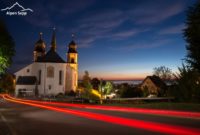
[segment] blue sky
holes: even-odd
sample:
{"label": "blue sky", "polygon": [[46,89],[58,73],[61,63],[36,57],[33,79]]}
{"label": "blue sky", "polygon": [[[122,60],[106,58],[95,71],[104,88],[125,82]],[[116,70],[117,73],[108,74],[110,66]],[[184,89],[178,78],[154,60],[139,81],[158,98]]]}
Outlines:
{"label": "blue sky", "polygon": [[[38,39],[39,32],[43,32],[43,38],[47,45],[47,49],[49,49],[52,32],[52,28],[56,26],[57,46],[57,52],[66,60],[67,45],[71,40],[71,34],[75,32],[75,40],[78,45],[79,59],[79,73],[81,78],[85,70],[88,70],[91,76],[106,79],[134,79],[143,78],[148,75],[151,75],[154,67],[162,66],[163,65],[171,68],[173,72],[177,72],[177,67],[182,65],[182,59],[186,56],[185,42],[182,35],[182,31],[185,27],[186,11],[188,7],[194,4],[197,0],[57,0],[18,0],[17,2],[27,8],[33,9],[33,12],[28,14],[27,16],[9,16],[2,12],[0,14],[5,21],[10,32],[16,43],[16,54],[13,65],[9,70],[13,72],[32,62],[34,45]],[[17,1],[12,0],[0,0],[0,9],[10,6]]]}

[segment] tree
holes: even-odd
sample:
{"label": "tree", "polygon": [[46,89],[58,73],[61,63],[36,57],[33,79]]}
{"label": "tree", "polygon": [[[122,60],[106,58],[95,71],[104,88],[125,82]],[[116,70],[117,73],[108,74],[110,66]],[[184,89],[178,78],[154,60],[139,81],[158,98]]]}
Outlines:
{"label": "tree", "polygon": [[10,93],[14,93],[15,87],[14,79],[13,75],[9,74],[10,73],[5,73],[5,74],[1,76],[0,83],[0,89],[2,89],[2,92]]}
{"label": "tree", "polygon": [[113,86],[111,82],[107,81],[104,87],[104,94],[106,94],[107,95],[111,93],[113,89]]}
{"label": "tree", "polygon": [[89,72],[87,71],[85,71],[85,73],[83,77],[83,81],[82,79],[83,83],[83,86],[86,86],[89,82],[90,84],[91,78],[89,76]]}
{"label": "tree", "polygon": [[85,73],[83,77],[83,81],[82,79],[83,83],[84,91],[86,93],[84,93],[87,98],[88,96],[88,99],[91,93],[92,87],[91,82],[90,84],[91,78],[89,76],[89,72],[87,71],[85,71]]}
{"label": "tree", "polygon": [[183,64],[182,67],[178,67],[179,73],[175,74],[175,78],[177,82],[177,85],[174,85],[172,89],[170,91],[171,95],[176,97],[177,100],[182,101],[200,101],[200,81],[199,74],[198,72]]}
{"label": "tree", "polygon": [[122,83],[124,84],[118,84],[116,87],[116,89],[120,90],[118,91],[118,95],[119,94],[121,98],[126,98],[137,97],[141,97],[143,95],[143,91],[137,87],[134,86],[127,83]]}
{"label": "tree", "polygon": [[168,80],[172,79],[172,73],[171,69],[168,69],[170,68],[163,66],[159,66],[161,67],[155,67],[153,70],[153,74],[159,77],[163,80],[166,81],[170,81]]}
{"label": "tree", "polygon": [[15,45],[13,40],[7,29],[5,24],[4,23],[2,19],[0,19],[0,74],[6,73],[5,72],[5,70],[11,65],[12,61],[12,57],[14,56],[15,52]]}
{"label": "tree", "polygon": [[100,84],[100,80],[97,78],[93,78],[91,81],[91,83],[93,87],[93,89],[98,90]]}
{"label": "tree", "polygon": [[196,69],[199,73],[200,71],[200,1],[198,1],[194,6],[190,7],[188,11],[187,12],[186,28],[184,30],[184,37],[187,43],[186,47],[187,51],[187,54],[186,61],[189,65],[190,66],[194,69]]}
{"label": "tree", "polygon": [[146,85],[142,91],[142,95],[143,97],[147,97],[150,93],[147,86]]}

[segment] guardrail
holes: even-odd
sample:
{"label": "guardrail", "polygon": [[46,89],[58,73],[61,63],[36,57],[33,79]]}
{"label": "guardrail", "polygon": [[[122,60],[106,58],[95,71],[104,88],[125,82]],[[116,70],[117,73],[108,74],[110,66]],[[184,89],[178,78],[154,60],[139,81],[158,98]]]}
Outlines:
{"label": "guardrail", "polygon": [[109,99],[105,99],[103,100],[105,104],[106,103],[138,103],[142,102],[140,103],[145,102],[170,102],[174,100],[176,98],[172,97],[155,97],[153,98],[119,98]]}

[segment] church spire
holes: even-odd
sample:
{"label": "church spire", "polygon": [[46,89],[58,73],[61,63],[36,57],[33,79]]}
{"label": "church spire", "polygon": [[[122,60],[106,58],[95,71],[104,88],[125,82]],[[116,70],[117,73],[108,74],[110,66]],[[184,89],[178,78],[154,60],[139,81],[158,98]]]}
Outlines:
{"label": "church spire", "polygon": [[72,40],[74,40],[75,36],[75,34],[73,32],[71,36]]}
{"label": "church spire", "polygon": [[42,34],[44,33],[40,32],[39,35],[39,39],[42,40]]}
{"label": "church spire", "polygon": [[51,50],[56,51],[56,40],[55,27],[53,29],[53,33],[51,43]]}

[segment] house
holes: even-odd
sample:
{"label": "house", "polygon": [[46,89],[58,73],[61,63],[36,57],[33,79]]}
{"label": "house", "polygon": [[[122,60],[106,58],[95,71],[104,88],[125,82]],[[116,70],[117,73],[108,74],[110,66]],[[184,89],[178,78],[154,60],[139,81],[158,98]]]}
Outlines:
{"label": "house", "polygon": [[56,50],[57,46],[56,41],[56,34],[54,29],[51,42],[50,48],[46,53],[46,45],[43,39],[42,38],[42,33],[40,33],[39,39],[35,44],[34,50],[33,53],[33,62],[27,66],[26,66],[15,73],[16,77],[16,83],[15,94],[16,96],[25,95],[35,96],[44,95],[44,96],[49,95],[56,95],[62,93],[62,94],[71,92],[72,91],[76,92],[76,91],[78,84],[78,56],[77,47],[76,43],[72,40],[68,45],[68,50],[66,46],[66,61],[61,58]]}
{"label": "house", "polygon": [[147,76],[144,80],[140,86],[140,87],[144,92],[144,90],[148,90],[149,95],[154,95],[158,96],[162,95],[165,91],[166,89],[166,85],[164,81],[160,78],[158,76],[152,75],[154,76]]}

